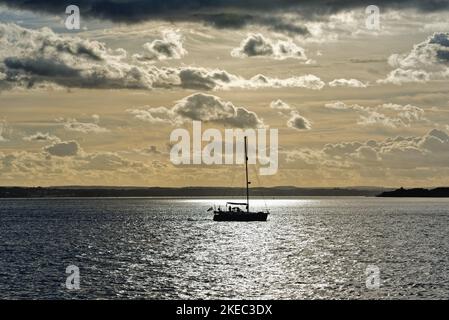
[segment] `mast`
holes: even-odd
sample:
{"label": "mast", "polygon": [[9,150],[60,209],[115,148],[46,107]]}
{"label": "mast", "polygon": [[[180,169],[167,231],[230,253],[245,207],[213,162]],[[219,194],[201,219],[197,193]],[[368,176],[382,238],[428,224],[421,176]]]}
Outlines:
{"label": "mast", "polygon": [[248,149],[247,142],[247,138],[245,135],[244,139],[245,151],[245,162],[246,180],[246,198],[247,206],[246,204],[247,212],[249,212],[249,186],[250,182],[248,180]]}

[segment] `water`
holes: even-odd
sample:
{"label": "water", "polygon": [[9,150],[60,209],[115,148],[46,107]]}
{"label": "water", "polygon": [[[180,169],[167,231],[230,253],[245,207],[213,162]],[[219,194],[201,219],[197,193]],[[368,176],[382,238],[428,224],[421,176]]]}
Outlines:
{"label": "water", "polygon": [[[0,199],[0,298],[65,299],[282,299],[356,298],[371,299],[449,298],[449,199],[322,198],[270,200],[267,204],[272,212],[268,222],[213,222],[206,210],[214,200],[140,199]],[[71,264],[80,268],[80,290],[70,291],[65,288],[66,268]],[[368,265],[375,265],[380,270],[380,289],[367,289],[365,273]],[[255,206],[263,207],[263,201],[255,200]]]}

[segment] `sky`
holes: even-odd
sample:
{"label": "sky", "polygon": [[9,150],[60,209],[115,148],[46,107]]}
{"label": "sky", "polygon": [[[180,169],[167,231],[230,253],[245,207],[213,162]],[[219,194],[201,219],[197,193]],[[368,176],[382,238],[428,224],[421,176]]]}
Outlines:
{"label": "sky", "polygon": [[[341,187],[350,186],[427,187],[449,185],[449,1],[375,1],[369,4],[379,7],[379,28],[370,28],[371,14],[359,1],[256,1],[156,0],[38,1],[0,1],[0,185],[34,186],[83,185],[183,187],[188,186],[242,186],[244,172],[241,165],[175,165],[170,160],[170,133],[181,127],[191,132],[194,119],[202,121],[203,129],[256,128],[277,129],[279,134],[279,161],[277,174],[255,177],[257,167],[250,170],[255,186]],[[66,6],[76,4],[80,10],[80,30],[66,29]]]}

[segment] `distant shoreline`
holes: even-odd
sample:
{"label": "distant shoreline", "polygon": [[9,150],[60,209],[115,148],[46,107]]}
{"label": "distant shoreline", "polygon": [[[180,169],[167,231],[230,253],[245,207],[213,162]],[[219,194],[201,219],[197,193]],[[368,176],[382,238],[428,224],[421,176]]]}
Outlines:
{"label": "distant shoreline", "polygon": [[[146,197],[157,198],[179,198],[212,197],[216,198],[237,197],[243,197],[245,193],[245,188],[209,187],[192,187],[174,188],[152,187],[100,187],[67,186],[65,187],[0,187],[0,199],[11,198],[142,198]],[[376,197],[434,197],[438,198],[449,197],[449,187],[440,187],[431,189],[419,188],[406,189],[402,188],[397,189],[377,187],[317,188],[282,187],[258,188],[253,188],[249,191],[252,197],[318,197],[322,196],[341,197],[355,196]]]}
{"label": "distant shoreline", "polygon": [[[246,193],[243,188],[209,187],[162,188],[155,187],[78,187],[0,187],[0,198],[87,198],[115,198],[162,197],[235,197],[242,196]],[[372,187],[326,188],[308,188],[286,187],[274,187],[270,188],[252,188],[250,191],[252,197],[292,197],[315,196],[366,196],[373,197],[382,193],[394,189]]]}
{"label": "distant shoreline", "polygon": [[376,197],[429,197],[438,198],[449,197],[449,187],[440,187],[432,189],[418,188],[407,189],[401,188],[391,191],[384,191]]}

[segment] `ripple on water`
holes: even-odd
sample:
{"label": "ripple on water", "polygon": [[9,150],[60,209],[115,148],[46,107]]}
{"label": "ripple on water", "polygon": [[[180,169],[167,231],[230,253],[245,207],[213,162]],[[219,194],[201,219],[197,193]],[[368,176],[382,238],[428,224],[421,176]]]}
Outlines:
{"label": "ripple on water", "polygon": [[[211,200],[105,199],[1,200],[0,206],[0,298],[74,298],[93,299],[97,298],[198,299],[295,299],[342,298],[369,299],[448,298],[449,289],[448,232],[449,214],[447,210],[449,199],[424,199],[325,198],[308,200],[273,200],[268,203],[272,212],[267,223],[214,223],[206,211]],[[66,266],[76,264],[81,271],[81,288],[78,292],[65,290]],[[379,266],[381,278],[380,290],[366,289],[366,268],[369,264]]]}

